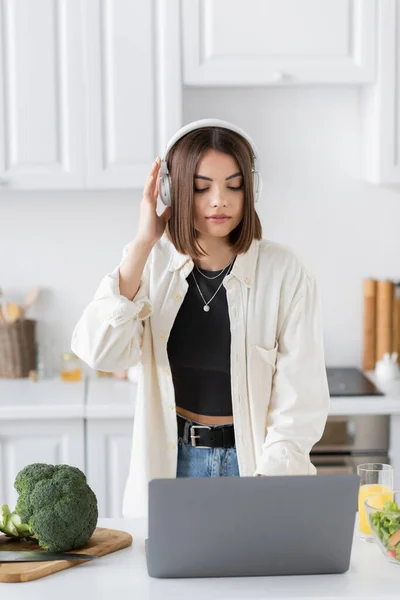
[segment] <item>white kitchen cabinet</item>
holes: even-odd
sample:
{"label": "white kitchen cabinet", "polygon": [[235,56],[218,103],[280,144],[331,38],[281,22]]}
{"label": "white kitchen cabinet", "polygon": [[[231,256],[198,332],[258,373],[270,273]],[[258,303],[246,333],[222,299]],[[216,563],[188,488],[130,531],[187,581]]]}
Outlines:
{"label": "white kitchen cabinet", "polygon": [[182,0],[183,61],[184,83],[188,85],[261,85],[327,83],[352,83],[359,84],[373,81],[375,73],[376,0]]}
{"label": "white kitchen cabinet", "polygon": [[379,30],[377,56],[378,63],[377,72],[377,80],[374,85],[366,87],[362,92],[363,131],[364,137],[363,141],[364,175],[369,182],[380,184],[400,184],[400,4],[398,0],[380,0],[379,5]]}
{"label": "white kitchen cabinet", "polygon": [[84,422],[82,418],[72,419],[8,420],[0,419],[0,503],[7,503],[13,510],[18,495],[13,486],[17,473],[28,464],[39,462],[50,464],[68,464],[79,468],[84,472]]}
{"label": "white kitchen cabinet", "polygon": [[150,167],[158,154],[162,153],[166,142],[181,125],[181,106],[179,0],[156,0],[152,2],[125,0],[84,0],[84,32],[86,63],[86,85],[85,90],[87,150],[87,188],[143,188]]}
{"label": "white kitchen cabinet", "polygon": [[99,517],[122,517],[123,496],[129,471],[131,451],[133,424],[133,419],[93,418],[87,421],[86,449],[87,455],[87,479],[90,486],[96,494],[98,500],[99,512]]}
{"label": "white kitchen cabinet", "polygon": [[81,11],[80,0],[43,0],[36,2],[29,0],[1,0],[0,9],[0,190],[63,188],[82,188],[84,181],[84,147],[83,112],[84,108],[82,58]]}
{"label": "white kitchen cabinet", "polygon": [[3,0],[0,7],[0,190],[37,189],[71,189],[142,188],[151,165],[157,155],[162,153],[167,140],[181,125],[181,78],[179,0],[155,0],[151,2],[116,0]]}

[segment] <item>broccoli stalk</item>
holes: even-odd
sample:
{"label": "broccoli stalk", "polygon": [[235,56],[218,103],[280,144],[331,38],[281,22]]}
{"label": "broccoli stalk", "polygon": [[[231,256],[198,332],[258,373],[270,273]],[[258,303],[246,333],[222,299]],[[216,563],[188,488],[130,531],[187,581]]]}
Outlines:
{"label": "broccoli stalk", "polygon": [[0,530],[10,537],[19,538],[35,538],[40,546],[49,551],[67,551],[83,547],[91,537],[96,527],[98,516],[97,498],[87,483],[85,475],[78,468],[67,465],[51,465],[40,463],[34,463],[23,468],[18,474],[13,485],[19,494],[14,513],[5,505],[0,506]]}
{"label": "broccoli stalk", "polygon": [[33,533],[30,529],[29,525],[22,523],[20,516],[16,513],[10,511],[8,505],[4,504],[0,506],[0,530],[8,536],[16,538],[21,538],[32,537]]}

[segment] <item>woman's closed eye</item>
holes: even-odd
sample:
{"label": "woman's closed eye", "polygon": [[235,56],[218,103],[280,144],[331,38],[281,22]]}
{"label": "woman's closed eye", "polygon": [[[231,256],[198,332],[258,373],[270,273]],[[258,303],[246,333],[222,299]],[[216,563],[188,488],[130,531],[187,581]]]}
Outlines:
{"label": "woman's closed eye", "polygon": [[[242,190],[243,188],[243,186],[241,185],[239,186],[227,186],[227,189],[235,191]],[[201,188],[201,189],[194,187],[194,192],[199,193],[205,192],[209,190],[210,189],[209,187],[205,188]]]}

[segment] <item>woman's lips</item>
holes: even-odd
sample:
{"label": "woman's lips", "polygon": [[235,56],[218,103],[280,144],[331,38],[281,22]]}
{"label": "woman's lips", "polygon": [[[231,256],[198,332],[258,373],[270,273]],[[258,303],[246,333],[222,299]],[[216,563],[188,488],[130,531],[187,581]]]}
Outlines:
{"label": "woman's lips", "polygon": [[230,219],[230,217],[228,216],[210,216],[212,217],[207,217],[207,221],[208,220],[214,223],[223,223]]}

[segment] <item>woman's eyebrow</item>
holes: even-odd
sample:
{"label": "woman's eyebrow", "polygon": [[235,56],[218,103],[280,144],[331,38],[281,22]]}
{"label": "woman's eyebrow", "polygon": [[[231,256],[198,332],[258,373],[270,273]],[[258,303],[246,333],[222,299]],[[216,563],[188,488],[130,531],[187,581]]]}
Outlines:
{"label": "woman's eyebrow", "polygon": [[[209,181],[213,181],[214,180],[208,177],[197,174],[195,174],[194,177],[196,179],[200,179]],[[242,176],[242,172],[238,172],[231,175],[225,179],[226,181],[234,178],[238,176]]]}

